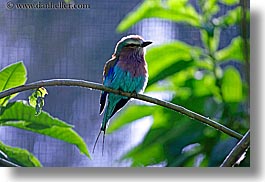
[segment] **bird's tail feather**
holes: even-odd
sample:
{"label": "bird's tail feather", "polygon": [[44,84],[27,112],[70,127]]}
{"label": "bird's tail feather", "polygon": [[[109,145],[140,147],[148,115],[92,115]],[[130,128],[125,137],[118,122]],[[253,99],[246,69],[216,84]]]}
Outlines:
{"label": "bird's tail feather", "polygon": [[102,142],[103,145],[102,146],[102,155],[103,157],[104,149],[105,135],[105,129],[104,132],[103,130],[100,130],[97,137],[93,147],[93,154],[95,149],[95,148],[100,135],[102,134],[100,133],[103,131],[103,144]]}
{"label": "bird's tail feather", "polygon": [[102,132],[103,132],[102,151],[102,156],[104,151],[104,147],[105,137],[106,131],[108,120],[109,120],[114,109],[114,107],[108,103],[108,105],[105,110],[103,119],[100,130],[97,137],[93,147],[93,154],[95,149],[95,148],[99,138]]}

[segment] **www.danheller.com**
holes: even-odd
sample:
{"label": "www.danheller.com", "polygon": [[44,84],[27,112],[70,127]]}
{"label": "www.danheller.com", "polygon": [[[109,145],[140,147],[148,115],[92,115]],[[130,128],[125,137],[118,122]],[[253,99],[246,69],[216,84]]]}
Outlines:
{"label": "www.danheller.com", "polygon": [[75,10],[88,9],[90,8],[90,4],[86,4],[82,3],[83,4],[66,3],[62,1],[63,2],[53,3],[55,2],[42,3],[44,2],[26,3],[16,3],[12,1],[8,1],[6,4],[6,8],[10,10],[15,9],[37,9],[35,10],[40,9],[38,10],[45,9],[53,9],[70,10]]}

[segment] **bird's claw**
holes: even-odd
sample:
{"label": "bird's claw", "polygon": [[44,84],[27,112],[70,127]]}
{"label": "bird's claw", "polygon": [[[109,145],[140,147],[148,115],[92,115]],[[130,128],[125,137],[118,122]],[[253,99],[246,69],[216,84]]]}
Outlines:
{"label": "bird's claw", "polygon": [[138,97],[138,93],[135,91],[134,91],[131,93],[131,97]]}
{"label": "bird's claw", "polygon": [[118,94],[121,95],[122,95],[122,90],[118,89]]}

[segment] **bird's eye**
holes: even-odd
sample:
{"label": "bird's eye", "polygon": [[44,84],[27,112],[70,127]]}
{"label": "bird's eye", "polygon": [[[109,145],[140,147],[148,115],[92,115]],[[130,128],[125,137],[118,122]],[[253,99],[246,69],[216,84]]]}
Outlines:
{"label": "bird's eye", "polygon": [[137,44],[128,44],[124,47],[137,47]]}

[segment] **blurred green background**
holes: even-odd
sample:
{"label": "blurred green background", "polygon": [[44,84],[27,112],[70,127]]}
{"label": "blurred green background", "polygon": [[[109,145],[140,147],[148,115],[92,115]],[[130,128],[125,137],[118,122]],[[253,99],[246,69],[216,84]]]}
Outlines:
{"label": "blurred green background", "polygon": [[[167,101],[180,105],[217,121],[240,133],[244,134],[249,128],[249,102],[248,93],[249,55],[249,14],[247,1],[205,0],[199,0],[194,4],[186,0],[169,0],[165,1],[155,0],[146,0],[135,10],[129,13],[118,26],[117,30],[122,33],[144,19],[155,18],[164,19],[172,22],[184,24],[191,26],[199,30],[200,46],[194,45],[179,40],[175,40],[149,49],[146,56],[149,69],[149,80],[146,92],[152,95],[167,95]],[[165,166],[219,166],[235,145],[237,140],[191,119],[162,107],[139,103],[126,108],[112,123],[108,130],[110,133],[136,120],[149,116],[152,124],[142,142],[125,154],[122,159],[130,159],[133,166],[148,166],[152,165]],[[220,41],[227,38],[221,33],[231,26],[237,27],[239,31],[238,35],[230,39],[228,46],[220,47]],[[222,15],[218,14],[221,10],[222,5],[231,6],[231,10]],[[247,166],[251,165],[248,157],[241,165]],[[193,40],[193,34],[189,34],[189,38]]]}
{"label": "blurred green background", "polygon": [[[149,73],[149,81],[145,94],[177,104],[210,118],[244,135],[250,126],[249,115],[249,2],[236,0],[152,0],[129,2],[118,1],[104,1],[90,2],[90,10],[43,10],[39,11],[27,10],[5,10],[5,3],[1,3],[0,24],[0,44],[1,68],[16,62],[22,60],[27,70],[28,82],[44,79],[59,78],[74,78],[100,82],[103,66],[113,53],[116,42],[123,36],[129,34],[141,34],[146,40],[151,40],[155,43],[147,50],[146,57]],[[73,89],[61,87],[47,89],[49,94],[45,99],[45,105],[43,109],[53,116],[62,119],[50,118],[48,127],[55,125],[69,128],[71,134],[64,138],[60,137],[60,133],[49,132],[47,135],[64,141],[55,140],[49,137],[10,127],[0,127],[0,140],[9,145],[16,146],[26,149],[37,157],[44,166],[105,166],[109,167],[120,166],[155,166],[159,167],[168,166],[219,166],[238,141],[223,133],[180,114],[158,106],[138,101],[132,101],[120,112],[112,120],[107,132],[104,156],[101,155],[99,147],[92,156],[93,160],[79,154],[79,150],[87,155],[86,143],[90,151],[99,128],[102,117],[98,115],[99,92],[92,92],[79,88]],[[20,94],[15,98],[26,100],[33,92],[25,92]],[[246,158],[239,166],[250,166],[249,151]],[[71,128],[73,124],[75,130],[82,138],[71,139],[74,135]],[[43,134],[35,124],[29,131]],[[7,108],[20,108],[22,103],[15,103]],[[35,111],[27,106],[24,113],[30,112],[34,115]],[[33,2],[19,0],[15,3]],[[74,3],[83,3],[88,1],[79,1],[75,0]],[[120,11],[111,11],[119,6]],[[72,143],[78,146],[78,151],[75,146],[67,143]],[[26,73],[21,66],[23,74],[23,78]],[[22,124],[19,128],[26,129]],[[35,165],[40,165],[34,159]],[[2,114],[2,119],[7,116]],[[24,114],[23,118],[29,118]],[[20,156],[11,156],[15,158]]]}

